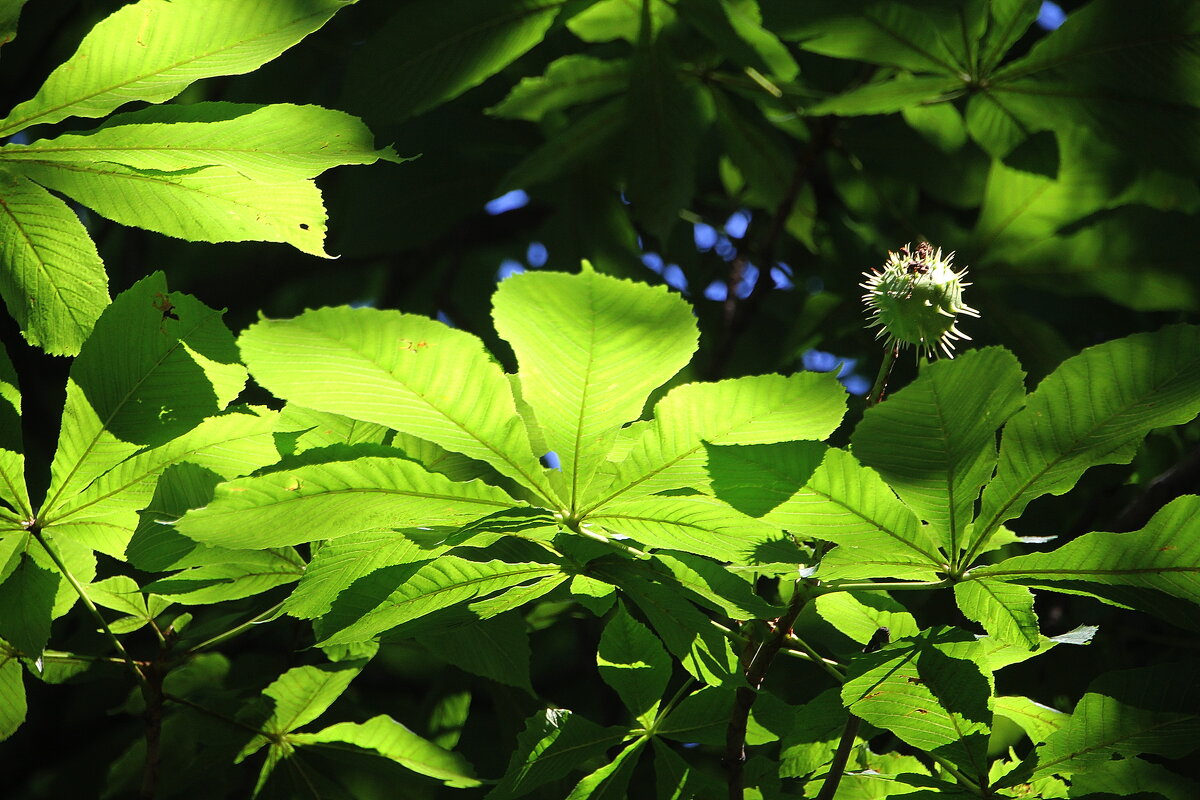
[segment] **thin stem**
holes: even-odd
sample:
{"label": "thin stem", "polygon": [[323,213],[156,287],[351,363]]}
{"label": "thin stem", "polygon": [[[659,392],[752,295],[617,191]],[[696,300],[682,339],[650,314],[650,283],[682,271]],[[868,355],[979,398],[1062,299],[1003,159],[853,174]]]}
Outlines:
{"label": "thin stem", "polygon": [[282,601],[272,607],[227,631],[220,633],[189,649],[189,653],[195,653],[234,637],[247,630],[271,618],[281,610],[283,605]]}
{"label": "thin stem", "polygon": [[786,639],[787,643],[795,646],[814,663],[822,667],[837,683],[844,683],[847,678],[841,670],[841,665],[834,661],[824,658],[813,648],[797,636],[791,634]]}
{"label": "thin stem", "polygon": [[899,352],[899,344],[897,343],[884,350],[884,357],[875,381],[866,401],[867,408],[873,406],[885,399],[887,382]]}
{"label": "thin stem", "polygon": [[143,690],[148,688],[146,677],[138,665],[125,649],[93,602],[83,586],[73,575],[44,537],[39,526],[35,523],[29,527],[29,533],[35,538],[76,592],[85,606],[103,630]]}

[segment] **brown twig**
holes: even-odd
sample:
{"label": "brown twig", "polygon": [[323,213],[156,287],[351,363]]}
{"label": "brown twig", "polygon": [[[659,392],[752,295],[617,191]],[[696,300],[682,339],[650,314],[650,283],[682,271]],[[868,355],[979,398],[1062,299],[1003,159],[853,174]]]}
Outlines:
{"label": "brown twig", "polygon": [[801,586],[797,585],[787,610],[774,624],[770,634],[757,647],[744,672],[748,685],[736,689],[734,704],[727,730],[725,762],[728,772],[729,800],[744,800],[744,766],[746,759],[745,744],[749,715],[760,687],[773,660],[787,640],[792,628],[804,605],[807,595]]}

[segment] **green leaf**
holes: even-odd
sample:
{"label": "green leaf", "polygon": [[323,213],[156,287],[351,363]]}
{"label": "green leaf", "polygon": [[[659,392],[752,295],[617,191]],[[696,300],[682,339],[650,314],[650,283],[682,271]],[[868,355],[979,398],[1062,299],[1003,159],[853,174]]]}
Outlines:
{"label": "green leaf", "polygon": [[625,60],[603,60],[580,54],[571,54],[551,62],[542,76],[522,78],[501,102],[487,109],[487,113],[498,117],[539,121],[549,113],[614,95],[625,90],[629,83],[629,63]]}
{"label": "green leaf", "polygon": [[955,559],[964,540],[966,526],[970,524],[981,488],[990,480],[996,461],[995,431],[1018,409],[1024,399],[1023,374],[1013,354],[998,347],[970,351],[957,358],[928,364],[914,382],[867,410],[852,437],[854,454],[862,463],[876,470],[919,517],[931,525],[943,552]]}
{"label": "green leaf", "polygon": [[284,603],[287,613],[300,618],[312,619],[328,612],[335,599],[357,580],[381,568],[403,564],[423,563],[450,548],[426,549],[416,542],[390,529],[380,529],[351,534],[323,544],[315,553],[298,585]]}
{"label": "green leaf", "polygon": [[401,528],[422,525],[458,524],[494,511],[519,505],[502,491],[479,481],[460,483],[424,470],[420,465],[402,458],[368,457],[346,462],[315,464],[232,481],[218,487],[214,499],[206,507],[189,512],[177,524],[179,532],[210,547],[281,547],[384,527]]}
{"label": "green leaf", "polygon": [[710,619],[687,600],[669,583],[649,580],[632,572],[624,572],[611,577],[603,576],[624,591],[626,600],[637,606],[668,650],[678,659],[689,673],[699,680],[715,685],[737,685],[744,681],[739,662],[728,641],[712,624]]}
{"label": "green leaf", "polygon": [[27,704],[23,681],[23,671],[16,653],[8,643],[0,640],[0,741],[7,739],[21,726],[25,719],[27,711]]}
{"label": "green leaf", "polygon": [[1041,641],[1037,618],[1034,608],[1034,595],[1028,588],[1001,581],[981,578],[977,580],[960,582],[954,585],[954,594],[959,608],[966,617],[980,624],[989,635],[996,639],[1017,644],[1024,644],[1031,650],[1036,649]]}
{"label": "green leaf", "polygon": [[[1108,673],[1093,682],[1065,725],[1046,739],[1029,757],[1027,764],[1035,778],[1050,774],[1069,775],[1100,766],[1118,755],[1128,758],[1140,753],[1152,753],[1172,758],[1182,758],[1200,746],[1200,693],[1194,679],[1196,664],[1161,664],[1153,666]],[[1002,781],[1007,785],[1020,774],[1020,770]]]}
{"label": "green leaf", "polygon": [[915,71],[955,75],[967,70],[967,57],[955,43],[962,43],[964,38],[958,13],[946,13],[943,9],[929,15],[909,5],[878,0],[817,0],[780,11],[775,28],[782,38],[796,41],[803,49],[829,56],[894,66]]}
{"label": "green leaf", "polygon": [[980,46],[979,65],[985,74],[992,72],[1011,46],[1017,42],[1037,19],[1041,6],[1040,0],[992,0],[988,5],[989,17],[988,26]]}
{"label": "green leaf", "polygon": [[0,5],[0,45],[8,44],[15,38],[17,30],[17,22],[23,6],[27,0],[5,0]]}
{"label": "green leaf", "polygon": [[994,713],[1010,720],[1022,728],[1034,744],[1041,744],[1053,733],[1061,728],[1069,720],[1070,715],[1058,710],[1038,703],[1025,697],[1017,696],[999,696],[994,699]]}
{"label": "green leaf", "polygon": [[589,516],[584,525],[598,525],[611,532],[629,536],[650,548],[682,551],[706,556],[722,561],[744,564],[765,561],[757,552],[780,534],[774,526],[743,515],[724,504],[707,497],[669,497],[651,496],[625,502],[611,503]]}
{"label": "green leaf", "polygon": [[418,636],[420,643],[434,655],[463,670],[535,694],[530,681],[531,648],[525,621],[520,613],[505,613],[482,622],[471,623],[441,630],[431,630]]}
{"label": "green leaf", "polygon": [[20,104],[0,123],[0,136],[8,136],[31,125],[54,123],[72,116],[101,117],[127,102],[138,100],[157,103],[170,99],[196,80],[214,76],[246,73],[271,60],[320,27],[348,2],[344,0],[284,0],[280,2],[265,0],[141,0],[123,7],[92,28],[72,57],[54,71],[31,100]]}
{"label": "green leaf", "polygon": [[154,107],[109,119],[103,127],[85,134],[67,134],[26,144],[8,144],[0,148],[0,158],[19,165],[25,162],[80,164],[111,162],[137,170],[171,173],[217,165],[226,167],[255,182],[278,183],[313,178],[332,167],[348,164],[369,164],[381,159],[401,161],[390,148],[375,150],[372,134],[361,121],[351,115],[313,105],[280,104],[265,106],[215,102]]}
{"label": "green leaf", "polygon": [[802,535],[834,542],[859,553],[879,556],[894,555],[932,570],[943,569],[945,564],[932,537],[913,514],[891,491],[876,472],[859,464],[851,454],[836,448],[829,448],[822,463],[806,486],[766,515],[765,520]]}
{"label": "green leaf", "polygon": [[304,563],[297,553],[290,549],[255,551],[239,554],[236,561],[194,567],[148,584],[145,589],[168,597],[173,602],[189,605],[204,605],[252,596],[299,579],[304,572]]}
{"label": "green leaf", "polygon": [[[1123,191],[1133,177],[1132,168],[1121,163],[1118,151],[1077,129],[1067,129],[1052,136],[1046,132],[1035,134],[1006,155],[1006,161],[993,160],[975,232],[976,248],[986,251],[990,259],[1014,258],[1032,246],[1057,235],[1060,229],[1112,204],[1114,196]],[[1098,169],[1097,163],[1104,163],[1106,168]]]}
{"label": "green leaf", "polygon": [[517,744],[504,775],[497,786],[486,796],[486,800],[509,800],[520,797],[549,782],[565,776],[580,764],[600,755],[625,737],[626,728],[603,728],[566,709],[548,708],[528,718],[524,731],[518,737]]}
{"label": "green leaf", "polygon": [[[566,24],[569,30],[583,41],[593,43],[624,39],[632,44],[636,44],[643,26],[641,18],[643,3],[634,0],[600,0],[588,4],[580,13],[573,15]],[[673,6],[662,0],[650,0],[647,4],[650,17],[650,31],[655,35],[676,20],[677,16]]]}
{"label": "green leaf", "polygon": [[818,596],[814,602],[816,613],[841,633],[864,646],[876,635],[879,628],[887,627],[892,641],[916,635],[920,628],[911,614],[897,601],[882,593],[857,591],[853,592],[837,592]]}
{"label": "green leaf", "polygon": [[695,0],[691,2],[677,4],[676,10],[717,47],[724,56],[738,65],[774,75],[781,81],[793,81],[798,73],[798,66],[787,49],[771,31],[763,27],[757,0]]}
{"label": "green leaf", "polygon": [[0,585],[0,636],[27,657],[36,658],[43,652],[50,635],[50,628],[59,581],[58,573],[43,567],[27,553],[22,553],[16,566]]}
{"label": "green leaf", "polygon": [[[436,611],[530,581],[559,575],[559,566],[535,563],[477,562],[447,555],[413,569],[404,567],[379,570],[356,582],[334,602],[329,613],[322,617],[316,627],[318,642],[321,646],[364,641],[407,622],[422,618]],[[495,615],[509,610],[510,606],[491,609]]]}
{"label": "green leaf", "polygon": [[550,448],[558,454],[569,489],[570,510],[574,513],[622,425],[640,417],[650,392],[685,366],[696,348],[698,333],[690,307],[665,287],[654,288],[605,276],[587,268],[580,274],[526,273],[502,282],[493,298],[493,314],[499,334],[511,343],[519,361],[522,398],[532,407]]}
{"label": "green leaf", "polygon": [[627,117],[623,147],[625,166],[625,189],[633,214],[664,245],[681,209],[690,202],[695,184],[696,164],[701,137],[712,115],[699,88],[676,72],[676,62],[666,50],[665,41],[641,41],[635,51],[627,94]]}
{"label": "green leaf", "polygon": [[[845,392],[831,376],[802,371],[791,376],[767,375],[732,379],[713,383],[693,383],[676,387],[655,405],[653,424],[643,428],[627,456],[611,470],[614,474],[610,484],[600,481],[587,506],[588,513],[615,499],[628,499],[682,487],[719,491],[726,487],[727,461],[722,461],[722,469],[714,473],[708,462],[714,446],[771,444],[791,441],[824,439],[838,426],[845,411]],[[790,453],[788,479],[803,472],[808,451]]]}
{"label": "green leaf", "polygon": [[[208,419],[193,429],[161,446],[143,451],[122,462],[95,480],[83,491],[42,515],[43,528],[62,532],[69,531],[72,537],[114,557],[122,558],[139,521],[138,512],[146,507],[156,492],[159,476],[168,468],[185,461],[226,479],[245,474],[276,461],[278,457],[272,434],[274,415],[264,409],[257,413],[230,413]],[[84,528],[91,522],[96,531],[85,535]]]}
{"label": "green leaf", "polygon": [[308,254],[325,257],[324,242],[326,215],[320,192],[311,180],[294,179],[268,183],[250,179],[234,168],[214,166],[168,171],[134,168],[111,162],[26,162],[20,166],[21,171],[36,182],[68,196],[113,221],[188,240],[210,242],[239,241],[285,242]]}
{"label": "green leaf", "polygon": [[1200,327],[1176,325],[1095,346],[1066,361],[1029,396],[1025,408],[1011,418],[1003,433],[996,476],[984,490],[972,549],[978,549],[1001,523],[1020,515],[1030,501],[1044,494],[1062,494],[1071,488],[1086,469],[1101,464],[1128,463],[1141,439],[1150,429],[1189,422],[1200,409]]}
{"label": "green leaf", "polygon": [[[499,191],[536,186],[564,175],[573,175],[580,171],[622,131],[626,121],[625,99],[619,98],[602,103],[578,118],[524,158],[505,175],[498,186]],[[624,206],[607,209],[613,220],[612,225],[622,229],[630,225]],[[596,202],[595,198],[587,197],[587,201]]]}
{"label": "green leaf", "polygon": [[4,524],[18,526],[25,520],[31,519],[33,515],[24,476],[25,471],[21,426],[21,396],[16,373],[4,347],[0,344],[0,518]]}
{"label": "green leaf", "polygon": [[623,604],[618,604],[616,612],[607,622],[601,635],[597,652],[597,663],[602,679],[615,690],[630,713],[643,725],[650,725],[671,676],[671,660],[657,638],[643,625],[630,615]]}
{"label": "green leaf", "polygon": [[1052,551],[1015,557],[970,571],[968,579],[990,579],[1078,594],[1087,594],[1118,605],[1155,607],[1155,595],[1161,593],[1200,605],[1200,495],[1183,495],[1165,506],[1139,531],[1127,533],[1094,532],[1083,535]]}
{"label": "green leaf", "polygon": [[790,734],[782,738],[780,756],[780,777],[806,777],[829,763],[845,728],[847,717],[837,686],[825,690],[796,710],[796,722]]}
{"label": "green leaf", "polygon": [[1169,800],[1190,800],[1200,794],[1200,783],[1180,775],[1160,765],[1138,758],[1129,758],[1102,763],[1072,776],[1071,783],[1073,795],[1083,798],[1091,797],[1095,800],[1114,797],[1145,797],[1155,800],[1162,798]]}
{"label": "green leaf", "polygon": [[643,735],[628,745],[611,761],[583,778],[572,790],[565,800],[626,800],[630,780],[641,750],[650,737]]}
{"label": "green leaf", "polygon": [[75,355],[108,302],[107,276],[94,244],[74,211],[65,203],[25,177],[8,169],[0,169],[0,247],[0,294],[28,341],[54,355]]}
{"label": "green leaf", "polygon": [[1067,23],[1038,42],[1027,55],[1000,68],[989,79],[990,91],[1003,96],[1017,118],[1054,130],[1076,125],[1114,143],[1138,158],[1193,173],[1200,168],[1200,151],[1192,134],[1200,117],[1200,94],[1193,80],[1172,80],[1168,75],[1194,75],[1200,67],[1200,57],[1190,45],[1200,31],[1200,10],[1186,0],[1166,0],[1149,16],[1118,0],[1100,0],[1072,12]]}
{"label": "green leaf", "polygon": [[892,113],[913,106],[938,103],[952,98],[964,90],[963,81],[957,77],[903,75],[895,78],[858,87],[810,106],[806,111],[812,115],[827,115],[854,116]]}
{"label": "green leaf", "polygon": [[338,444],[352,445],[362,443],[383,444],[391,432],[383,425],[358,421],[341,415],[315,411],[289,402],[281,411],[278,418],[277,431],[296,434],[291,453],[299,453],[312,449]]}
{"label": "green leaf", "polygon": [[986,784],[988,772],[987,746],[992,714],[990,707],[991,677],[975,660],[979,655],[975,640],[967,633],[950,630],[945,633],[928,631],[918,637],[888,645],[876,652],[858,657],[851,662],[842,693],[843,701],[851,712],[872,724],[891,731],[907,743],[950,760],[976,780]]}
{"label": "green leaf", "polygon": [[256,380],[275,395],[306,407],[384,425],[491,464],[501,473],[548,498],[552,494],[520,418],[505,375],[474,336],[423,317],[388,311],[342,307],[310,311],[292,320],[264,320],[248,328],[238,339],[240,351]]}
{"label": "green leaf", "polygon": [[753,572],[748,577],[731,570],[706,558],[683,552],[664,551],[655,552],[653,563],[662,565],[681,586],[694,595],[693,599],[734,619],[769,619],[779,616],[779,610],[754,593]]}
{"label": "green leaf", "polygon": [[286,734],[313,721],[326,711],[345,691],[362,668],[363,662],[344,662],[317,666],[306,666],[289,669],[264,689],[262,694],[271,701],[270,714],[260,727],[263,732],[244,746],[234,763],[239,763],[269,742],[269,736]]}
{"label": "green leaf", "polygon": [[292,734],[288,738],[293,744],[303,746],[327,746],[333,743],[346,743],[375,752],[415,772],[441,780],[447,786],[458,788],[480,786],[480,781],[475,778],[473,769],[462,756],[444,749],[421,737],[388,715],[379,715],[361,723],[345,722],[336,724],[315,733]]}
{"label": "green leaf", "polygon": [[375,32],[354,56],[347,76],[348,95],[351,106],[394,123],[448,101],[487,79],[539,43],[564,4],[563,0],[461,0],[455,4],[455,13],[449,16],[440,0],[420,0],[408,4]]}
{"label": "green leaf", "polygon": [[51,483],[40,514],[49,518],[98,477],[145,447],[158,447],[187,432],[228,405],[245,384],[246,371],[239,363],[233,340],[219,313],[184,294],[168,293],[162,273],[154,273],[121,294],[97,321],[95,330],[72,365],[58,444],[51,470]]}

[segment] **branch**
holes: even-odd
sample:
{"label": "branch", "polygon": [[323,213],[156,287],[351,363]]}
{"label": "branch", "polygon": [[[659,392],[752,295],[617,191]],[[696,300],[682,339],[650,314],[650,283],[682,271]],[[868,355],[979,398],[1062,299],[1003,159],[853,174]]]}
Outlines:
{"label": "branch", "polygon": [[786,613],[776,621],[770,635],[758,645],[756,652],[745,668],[745,675],[749,686],[738,687],[735,694],[734,706],[727,729],[725,763],[729,773],[728,778],[729,800],[743,800],[744,795],[743,780],[744,765],[746,760],[745,743],[749,715],[760,687],[772,662],[789,637],[791,630],[807,599],[807,594],[801,585],[797,583]]}

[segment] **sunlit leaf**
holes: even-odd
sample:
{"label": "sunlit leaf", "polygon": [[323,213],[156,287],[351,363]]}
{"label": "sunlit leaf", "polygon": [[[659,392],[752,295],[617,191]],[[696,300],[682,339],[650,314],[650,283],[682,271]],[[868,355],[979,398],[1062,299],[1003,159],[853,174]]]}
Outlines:
{"label": "sunlit leaf", "polygon": [[0,294],[29,342],[55,355],[75,355],[108,302],[107,276],[94,244],[74,211],[65,203],[25,177],[9,169],[0,171],[0,194],[4,201],[0,211]]}
{"label": "sunlit leaf", "polygon": [[500,509],[520,505],[502,491],[479,481],[460,483],[423,469],[419,464],[402,458],[368,457],[352,461],[315,464],[232,481],[218,487],[214,499],[204,508],[191,511],[178,523],[179,532],[204,544],[222,547],[280,547],[385,527],[399,528],[462,523]]}
{"label": "sunlit leaf", "polygon": [[1151,429],[1186,422],[1200,412],[1200,327],[1176,325],[1091,347],[1065,362],[1029,396],[1025,408],[1012,417],[1003,433],[996,476],[984,489],[979,520],[974,528],[975,546],[981,544],[1000,524],[1021,514],[1029,502],[1045,493],[1062,494],[1071,488],[1086,469],[1101,464],[1129,462],[1140,439]]}
{"label": "sunlit leaf", "polygon": [[289,738],[293,744],[301,746],[316,746],[336,749],[336,743],[344,743],[372,751],[415,772],[441,780],[448,786],[460,788],[480,785],[471,767],[462,756],[444,749],[418,735],[387,715],[379,715],[361,723],[345,722],[336,724],[315,733],[292,734]]}
{"label": "sunlit leaf", "polygon": [[970,351],[955,359],[929,363],[916,380],[866,411],[852,438],[854,454],[864,464],[875,469],[918,516],[933,527],[942,551],[956,558],[982,486],[991,478],[996,459],[995,432],[1024,400],[1023,375],[1013,355],[1000,347]]}
{"label": "sunlit leaf", "polygon": [[184,294],[169,293],[161,273],[155,273],[122,293],[97,321],[95,330],[72,365],[58,446],[52,466],[50,487],[41,514],[50,516],[101,475],[142,448],[159,446],[192,429],[227,406],[242,389],[246,374],[238,359],[233,340],[219,313]]}
{"label": "sunlit leaf", "polygon": [[619,604],[616,612],[608,621],[601,636],[597,652],[597,662],[601,678],[616,691],[631,714],[643,724],[649,724],[667,686],[671,671],[671,660],[656,637],[643,625],[631,616],[623,605]]}
{"label": "sunlit leaf", "polygon": [[569,489],[570,511],[574,512],[621,426],[640,417],[650,392],[685,366],[695,349],[698,336],[694,319],[688,305],[663,287],[655,289],[605,276],[586,268],[579,276],[556,273],[526,273],[502,282],[493,299],[497,332],[511,343],[518,358],[522,397],[532,407],[550,448],[558,454]]}
{"label": "sunlit leaf", "polygon": [[566,775],[587,759],[601,754],[610,747],[622,740],[626,732],[624,728],[603,728],[581,716],[565,709],[547,708],[528,718],[524,731],[518,736],[517,744],[505,773],[499,784],[486,796],[487,800],[511,800],[524,795],[536,788]]}
{"label": "sunlit leaf", "polygon": [[[388,311],[342,307],[311,311],[291,320],[264,320],[252,326],[239,337],[239,349],[258,382],[280,397],[306,407],[379,424],[429,440],[445,448],[484,461],[526,487],[550,495],[550,489],[517,411],[505,376],[475,337],[427,318]],[[475,402],[481,395],[490,398],[488,403]]]}
{"label": "sunlit leaf", "polygon": [[121,8],[92,29],[73,56],[54,71],[31,100],[19,104],[0,124],[1,137],[35,124],[50,124],[71,116],[100,117],[130,101],[141,100],[157,103],[170,99],[192,83],[205,77],[246,73],[271,60],[321,26],[338,10],[348,4],[347,0],[141,0]]}

